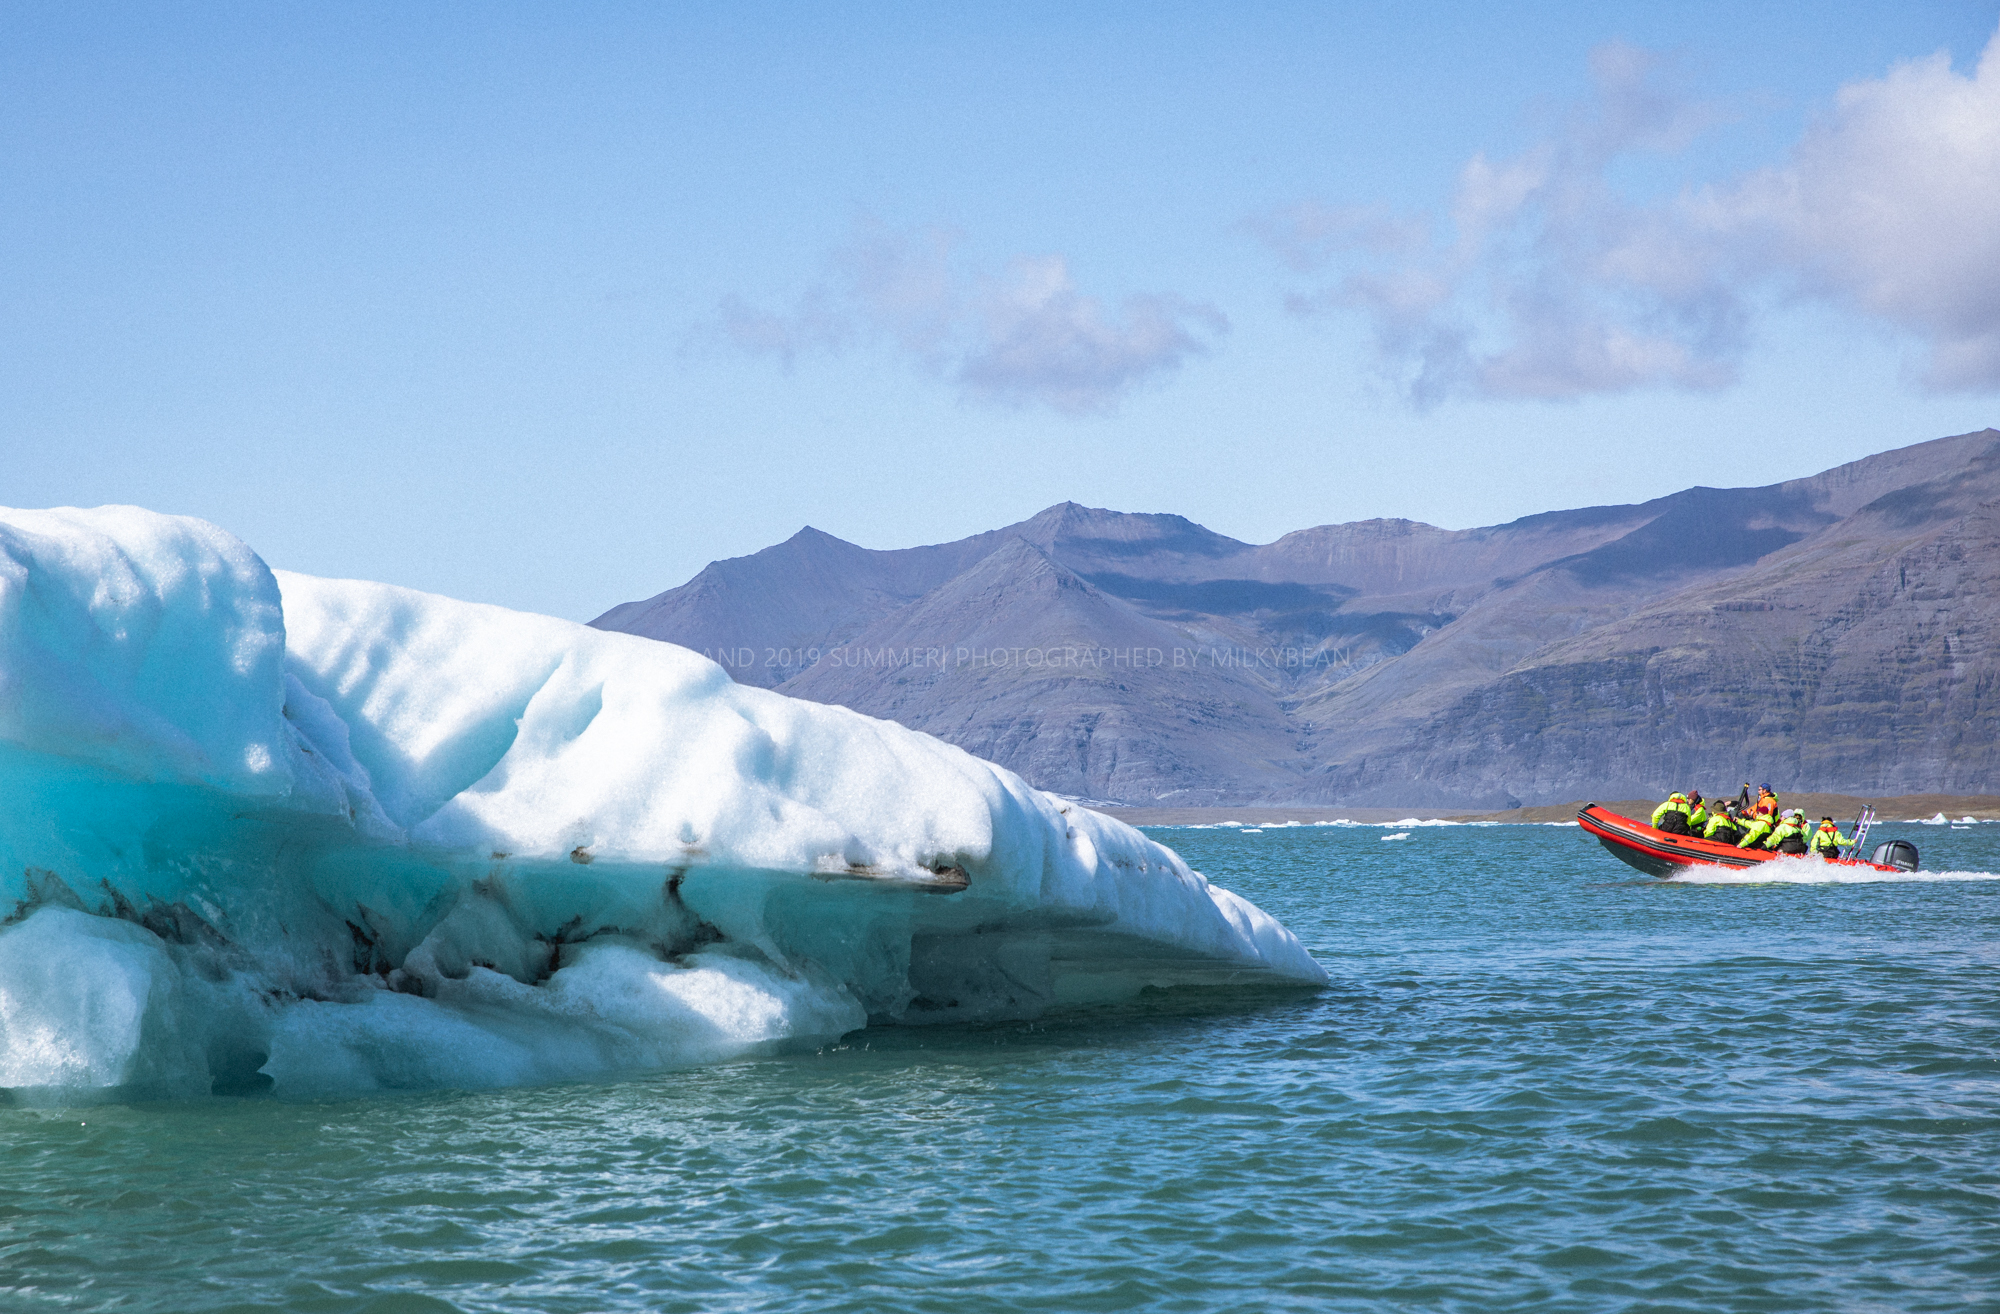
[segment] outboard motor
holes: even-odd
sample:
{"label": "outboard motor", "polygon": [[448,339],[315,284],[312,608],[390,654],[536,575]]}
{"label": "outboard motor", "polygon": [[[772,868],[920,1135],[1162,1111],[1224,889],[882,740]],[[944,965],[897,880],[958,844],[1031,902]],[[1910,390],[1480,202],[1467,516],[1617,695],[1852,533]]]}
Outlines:
{"label": "outboard motor", "polygon": [[1871,861],[1877,864],[1891,866],[1903,871],[1917,871],[1919,863],[1918,850],[1914,844],[1904,840],[1895,840],[1885,842],[1876,847],[1871,856]]}

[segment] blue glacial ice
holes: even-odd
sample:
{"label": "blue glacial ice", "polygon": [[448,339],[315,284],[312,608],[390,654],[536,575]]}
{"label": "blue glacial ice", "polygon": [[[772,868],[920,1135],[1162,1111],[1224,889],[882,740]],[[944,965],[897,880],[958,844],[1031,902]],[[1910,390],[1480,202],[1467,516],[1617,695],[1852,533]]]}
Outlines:
{"label": "blue glacial ice", "polygon": [[390,586],[273,572],[242,542],[207,523],[130,508],[0,513],[0,1086],[21,1096],[274,1090],[296,1097],[390,1088],[503,1085],[652,1070],[831,1039],[867,1024],[1021,1018],[1161,986],[1323,982],[1323,971],[1280,924],[1129,827],[1035,790],[1007,771],[890,723],[736,684],[715,664],[672,645]]}

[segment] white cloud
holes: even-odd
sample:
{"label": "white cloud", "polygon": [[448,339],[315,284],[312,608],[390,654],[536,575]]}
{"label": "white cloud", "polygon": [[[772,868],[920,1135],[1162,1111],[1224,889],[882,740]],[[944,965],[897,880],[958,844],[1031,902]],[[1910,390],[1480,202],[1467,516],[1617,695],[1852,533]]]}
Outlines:
{"label": "white cloud", "polygon": [[1227,330],[1227,321],[1218,310],[1165,295],[1136,295],[1125,298],[1114,315],[1097,299],[1079,293],[1061,256],[1017,259],[1005,277],[981,288],[978,328],[956,368],[956,378],[969,390],[1003,402],[1039,401],[1072,415],[1102,409],[1116,396],[1154,373],[1173,368]]}
{"label": "white cloud", "polygon": [[1381,359],[1418,406],[1461,394],[1558,399],[1657,385],[1710,390],[1733,383],[1756,311],[1774,295],[1825,298],[1906,330],[1926,349],[1920,381],[1941,389],[2000,389],[2000,126],[2000,33],[1970,77],[1958,75],[1943,54],[1897,65],[1882,79],[1850,84],[1804,134],[1787,163],[1646,205],[1629,202],[1610,185],[1612,165],[1636,151],[1676,151],[1720,120],[1711,108],[1671,93],[1658,58],[1620,43],[1602,47],[1591,57],[1596,94],[1544,141],[1511,160],[1474,157],[1460,172],[1447,241],[1400,247],[1382,234],[1422,232],[1424,219],[1397,221],[1364,208],[1302,207],[1253,224],[1290,268],[1305,270],[1338,255],[1343,273],[1334,283],[1294,293],[1287,304],[1302,314],[1357,307],[1370,317]]}
{"label": "white cloud", "polygon": [[1929,348],[1920,379],[1932,388],[1982,390],[2000,387],[2000,34],[1995,34],[1970,78],[1958,75],[1944,53],[1898,65],[1884,78],[1843,87],[1832,110],[1806,132],[1790,163],[1689,201],[1690,220],[1769,244],[1768,259],[1794,272],[1803,290],[1833,297],[1915,333]]}
{"label": "white cloud", "polygon": [[1317,269],[1343,251],[1356,248],[1391,253],[1417,250],[1427,238],[1427,225],[1421,221],[1393,215],[1385,205],[1333,206],[1308,201],[1278,208],[1249,218],[1243,227],[1270,245],[1290,268],[1302,273]]}
{"label": "white cloud", "polygon": [[887,335],[912,354],[933,364],[945,358],[965,312],[964,295],[950,261],[957,235],[938,228],[912,235],[898,234],[877,223],[863,223],[848,246],[836,253],[832,261],[851,307],[872,328]]}
{"label": "white cloud", "polygon": [[719,330],[728,341],[747,352],[775,356],[789,369],[800,354],[820,350],[838,350],[853,336],[844,318],[826,304],[825,295],[816,291],[802,298],[797,309],[789,316],[762,311],[731,295],[719,307]]}
{"label": "white cloud", "polygon": [[1227,331],[1227,319],[1215,308],[1167,294],[1128,295],[1113,311],[1104,301],[1079,291],[1062,256],[1021,257],[998,276],[965,272],[954,258],[955,235],[940,229],[907,235],[870,223],[829,260],[829,281],[808,291],[789,315],[756,310],[733,298],[722,304],[719,327],[725,338],[744,351],[776,357],[788,366],[802,353],[840,350],[868,336],[892,343],[921,366],[953,381],[967,397],[1010,405],[1040,404],[1070,415],[1108,410],[1128,390],[1205,352]]}

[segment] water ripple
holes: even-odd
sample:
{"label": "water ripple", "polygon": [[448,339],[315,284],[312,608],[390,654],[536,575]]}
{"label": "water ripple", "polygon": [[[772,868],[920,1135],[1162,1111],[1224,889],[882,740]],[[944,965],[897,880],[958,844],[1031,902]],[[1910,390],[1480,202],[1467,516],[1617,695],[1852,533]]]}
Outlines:
{"label": "water ripple", "polygon": [[0,1112],[0,1307],[30,1309],[389,1311],[1153,1311],[2000,1310],[2000,884],[2000,833],[1928,831],[1918,837],[1942,877],[1862,884],[1635,882],[1574,831],[1428,827],[1386,847],[1367,829],[1169,832],[1198,866],[1285,918],[1330,966],[1335,982],[1318,996],[1173,995],[1016,1026],[868,1032],[823,1051],[593,1086],[288,1105],[265,1099]]}

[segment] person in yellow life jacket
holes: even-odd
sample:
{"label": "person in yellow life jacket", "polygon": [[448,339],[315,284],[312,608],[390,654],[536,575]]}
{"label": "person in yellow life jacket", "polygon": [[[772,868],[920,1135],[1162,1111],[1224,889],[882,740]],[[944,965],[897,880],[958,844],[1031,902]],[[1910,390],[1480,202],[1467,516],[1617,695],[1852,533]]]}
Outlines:
{"label": "person in yellow life jacket", "polygon": [[1822,817],[1819,826],[1811,837],[1811,850],[1815,855],[1828,858],[1838,857],[1840,850],[1853,845],[1854,840],[1840,834],[1838,828],[1831,817]]}
{"label": "person in yellow life jacket", "polygon": [[1683,793],[1675,792],[1653,812],[1651,825],[1667,834],[1689,835],[1693,833],[1690,823],[1690,806],[1687,798]]}
{"label": "person in yellow life jacket", "polygon": [[1766,842],[1766,846],[1774,852],[1801,856],[1807,852],[1807,826],[1802,813],[1796,810],[1787,810]]}
{"label": "person in yellow life jacket", "polygon": [[1710,816],[1704,805],[1703,795],[1698,791],[1690,791],[1688,797],[1690,808],[1689,820],[1690,833],[1698,836],[1703,834]]}
{"label": "person in yellow life jacket", "polygon": [[1766,840],[1774,830],[1774,818],[1768,815],[1758,813],[1753,810],[1742,838],[1736,846],[1740,848],[1764,848]]}
{"label": "person in yellow life jacket", "polygon": [[1702,832],[1703,838],[1720,843],[1734,844],[1741,838],[1743,831],[1729,811],[1721,809],[1711,814]]}

